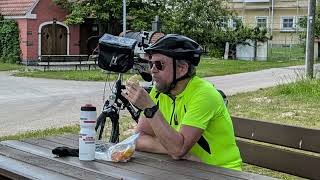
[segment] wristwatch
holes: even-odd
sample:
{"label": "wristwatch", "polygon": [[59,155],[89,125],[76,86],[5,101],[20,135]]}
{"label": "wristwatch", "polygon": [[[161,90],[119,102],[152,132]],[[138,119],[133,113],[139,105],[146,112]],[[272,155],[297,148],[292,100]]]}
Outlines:
{"label": "wristwatch", "polygon": [[150,108],[146,108],[144,111],[144,114],[146,118],[153,118],[153,117],[157,111],[158,109],[158,105],[156,105]]}

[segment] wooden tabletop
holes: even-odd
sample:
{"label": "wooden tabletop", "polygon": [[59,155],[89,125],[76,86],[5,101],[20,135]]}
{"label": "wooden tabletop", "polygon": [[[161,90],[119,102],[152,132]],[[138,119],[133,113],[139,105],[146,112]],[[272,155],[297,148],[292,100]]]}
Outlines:
{"label": "wooden tabletop", "polygon": [[113,163],[100,160],[88,161],[81,161],[76,157],[70,157],[58,158],[53,155],[51,151],[54,147],[65,146],[72,148],[78,148],[78,135],[64,135],[56,137],[49,137],[41,139],[28,139],[21,141],[4,141],[0,142],[0,178],[9,177],[12,179],[43,179],[47,180],[52,179],[56,180],[69,179],[84,179],[88,180],[95,179],[136,179],[140,180],[147,179],[175,179],[231,179],[274,179],[269,177],[243,172],[235,171],[223,168],[208,165],[196,162],[184,160],[174,160],[170,157],[166,155],[153,154],[149,153],[136,152],[133,158],[128,163]]}

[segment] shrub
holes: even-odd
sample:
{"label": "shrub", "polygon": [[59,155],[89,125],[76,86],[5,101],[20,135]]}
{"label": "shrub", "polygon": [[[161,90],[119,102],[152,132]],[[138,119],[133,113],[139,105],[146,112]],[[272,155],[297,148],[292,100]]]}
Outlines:
{"label": "shrub", "polygon": [[7,20],[0,16],[0,62],[7,63],[18,63],[21,61],[20,58],[20,51],[21,53],[19,42],[19,31],[17,23],[13,20]]}

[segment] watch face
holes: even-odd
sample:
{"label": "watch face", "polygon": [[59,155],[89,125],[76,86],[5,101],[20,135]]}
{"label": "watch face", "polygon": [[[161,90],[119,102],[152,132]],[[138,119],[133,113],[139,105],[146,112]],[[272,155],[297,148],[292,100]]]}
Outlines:
{"label": "watch face", "polygon": [[148,118],[152,118],[157,111],[158,109],[157,105],[155,106],[154,106],[151,108],[146,108],[144,111],[144,115]]}
{"label": "watch face", "polygon": [[152,115],[152,110],[150,109],[146,109],[145,112],[145,116],[147,117],[151,117]]}

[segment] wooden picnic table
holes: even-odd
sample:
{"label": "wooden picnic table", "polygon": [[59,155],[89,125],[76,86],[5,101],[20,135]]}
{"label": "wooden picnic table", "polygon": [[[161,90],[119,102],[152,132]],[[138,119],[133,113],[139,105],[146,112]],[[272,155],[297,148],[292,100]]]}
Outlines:
{"label": "wooden picnic table", "polygon": [[273,179],[273,178],[245,172],[241,172],[208,165],[202,163],[184,160],[174,160],[170,157],[166,155],[139,152],[135,152],[134,156],[128,163],[116,163],[99,160],[89,161],[81,161],[76,157],[68,157],[58,158],[53,155],[51,151],[56,147],[63,146],[74,148],[78,147],[78,135],[63,135],[61,136],[50,137],[39,139],[26,139],[21,141],[11,140],[0,142],[0,179],[7,177],[10,179],[52,179],[56,180],[69,179],[84,179],[88,180],[95,179],[164,179],[229,179]]}

